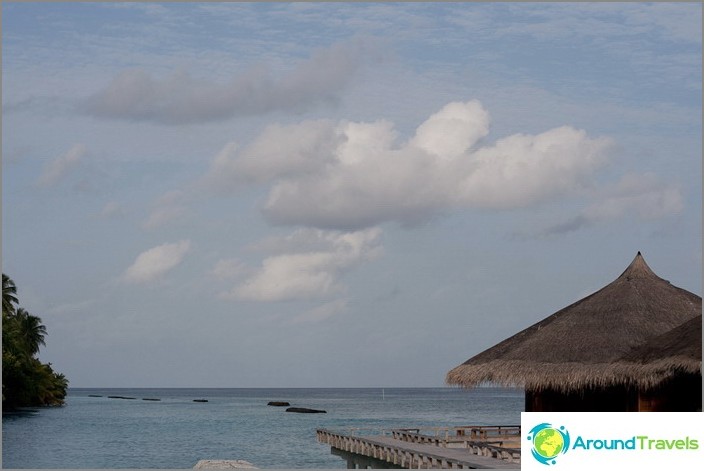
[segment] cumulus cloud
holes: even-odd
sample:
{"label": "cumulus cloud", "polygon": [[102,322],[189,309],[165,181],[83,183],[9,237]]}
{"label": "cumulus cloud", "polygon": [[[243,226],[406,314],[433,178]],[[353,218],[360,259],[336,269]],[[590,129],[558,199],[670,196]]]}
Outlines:
{"label": "cumulus cloud", "polygon": [[[320,299],[341,291],[343,287],[339,281],[343,273],[363,262],[378,257],[382,250],[379,241],[381,230],[374,228],[353,232],[326,231],[305,228],[297,230],[290,239],[282,238],[279,245],[274,239],[268,239],[269,246],[287,247],[287,253],[278,253],[265,258],[254,274],[234,288],[228,295],[233,298],[256,301],[278,301]],[[313,241],[315,248],[308,244],[298,247],[292,246],[290,241],[303,239]]]}
{"label": "cumulus cloud", "polygon": [[336,102],[340,92],[351,83],[362,66],[375,49],[363,41],[348,41],[317,51],[307,60],[302,62],[286,75],[274,79],[265,67],[254,67],[233,78],[227,83],[214,83],[197,79],[182,71],[164,79],[156,79],[144,70],[136,69],[122,72],[105,88],[86,98],[80,106],[84,112],[99,117],[153,122],[170,125],[208,122],[228,119],[237,116],[251,116],[276,111],[301,112],[322,103]]}
{"label": "cumulus cloud", "polygon": [[42,187],[49,187],[55,184],[63,178],[72,168],[76,167],[85,156],[87,152],[85,145],[81,144],[75,144],[71,149],[48,163],[44,168],[42,173],[37,180],[37,184]]}
{"label": "cumulus cloud", "polygon": [[220,280],[227,280],[239,277],[247,271],[246,265],[238,259],[233,258],[231,259],[222,259],[217,262],[211,271],[211,275]]}
{"label": "cumulus cloud", "polygon": [[509,209],[529,206],[553,198],[572,194],[591,185],[591,178],[606,161],[605,152],[609,145],[608,139],[593,139],[588,137],[585,131],[564,126],[536,135],[514,135],[497,141],[494,145],[481,148],[471,155],[472,164],[457,188],[459,201],[473,207],[500,209]]}
{"label": "cumulus cloud", "polygon": [[479,101],[450,103],[431,116],[417,128],[415,135],[401,143],[392,123],[383,120],[369,123],[315,121],[269,128],[249,146],[240,151],[229,145],[217,156],[205,178],[217,181],[219,189],[234,188],[246,181],[272,184],[269,194],[263,206],[264,215],[273,223],[352,231],[390,221],[413,224],[439,213],[459,208],[510,209],[530,206],[572,194],[590,186],[595,173],[607,160],[608,139],[590,137],[583,131],[565,125],[537,135],[515,134],[490,143],[484,142],[489,133],[490,116]]}
{"label": "cumulus cloud", "polygon": [[288,126],[272,125],[268,127],[250,144],[241,151],[235,142],[227,143],[214,159],[208,172],[201,180],[201,185],[215,191],[228,191],[235,183],[261,183],[285,176],[315,173],[320,166],[325,164],[329,150],[341,144],[342,137],[335,131],[334,125],[331,121],[319,120],[317,121],[306,121]]}
{"label": "cumulus cloud", "polygon": [[675,186],[663,184],[656,175],[650,173],[646,174],[632,174],[626,175],[615,185],[604,190],[600,200],[585,210],[585,215],[588,219],[595,220],[612,219],[620,217],[625,214],[631,213],[643,219],[657,219],[667,215],[678,213],[683,209],[683,201],[679,189]]}
{"label": "cumulus cloud", "polygon": [[590,205],[574,218],[546,229],[545,234],[558,234],[570,232],[601,222],[618,219],[624,217],[632,217],[643,220],[652,220],[679,213],[684,207],[683,199],[680,190],[675,186],[662,183],[657,176],[651,173],[645,174],[629,174],[624,176],[617,183],[601,188],[595,202]]}
{"label": "cumulus cloud", "polygon": [[460,157],[461,155],[489,133],[489,114],[478,101],[470,101],[466,103],[453,102],[447,105],[441,110],[433,115],[418,127],[411,144],[428,152],[429,154],[443,158],[452,159]]}
{"label": "cumulus cloud", "polygon": [[159,278],[179,265],[183,260],[190,249],[190,240],[183,240],[175,243],[169,243],[163,244],[145,251],[138,255],[135,261],[126,271],[123,276],[124,281],[130,283],[150,282]]}
{"label": "cumulus cloud", "polygon": [[166,193],[158,198],[148,218],[144,221],[143,226],[146,229],[154,229],[165,225],[175,221],[182,220],[190,214],[190,210],[186,204],[187,196],[186,192],[179,190],[174,190]]}

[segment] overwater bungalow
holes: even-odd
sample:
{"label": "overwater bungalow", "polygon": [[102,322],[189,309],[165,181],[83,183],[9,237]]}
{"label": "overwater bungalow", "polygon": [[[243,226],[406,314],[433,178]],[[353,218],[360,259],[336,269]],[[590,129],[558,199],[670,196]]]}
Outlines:
{"label": "overwater bungalow", "polygon": [[633,261],[618,278],[598,291],[578,301],[471,358],[448,373],[446,379],[449,384],[471,387],[487,382],[525,388],[525,411],[648,411],[701,410],[701,324],[702,300],[700,296],[675,286],[654,274],[639,251]]}

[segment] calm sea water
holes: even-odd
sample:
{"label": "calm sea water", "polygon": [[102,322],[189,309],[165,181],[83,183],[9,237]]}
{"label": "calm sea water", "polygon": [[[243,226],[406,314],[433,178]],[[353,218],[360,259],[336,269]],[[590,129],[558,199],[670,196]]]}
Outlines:
{"label": "calm sea water", "polygon": [[[77,389],[70,389],[65,407],[27,410],[3,415],[2,440],[2,468],[192,468],[200,459],[244,459],[261,468],[346,468],[345,460],[331,454],[329,446],[316,442],[315,429],[320,428],[342,430],[350,428],[368,428],[370,432],[399,427],[481,425],[519,425],[524,393],[516,389],[490,388],[467,390],[453,388],[369,389]],[[268,401],[289,401],[291,405],[326,410],[327,414],[298,414],[285,412],[285,408],[267,406]],[[108,399],[107,395],[134,396],[136,400]],[[160,398],[159,402],[145,401],[141,398]],[[196,403],[192,399],[207,399],[208,403]]]}

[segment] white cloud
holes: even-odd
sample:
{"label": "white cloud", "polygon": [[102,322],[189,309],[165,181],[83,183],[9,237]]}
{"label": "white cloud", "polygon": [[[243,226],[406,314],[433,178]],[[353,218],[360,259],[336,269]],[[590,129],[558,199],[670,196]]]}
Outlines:
{"label": "white cloud", "polygon": [[604,190],[600,200],[586,209],[583,215],[591,221],[614,219],[630,213],[642,219],[657,219],[667,215],[679,213],[683,208],[683,203],[681,193],[677,187],[662,184],[654,174],[630,174],[624,176],[617,184]]}
{"label": "white cloud", "polygon": [[123,280],[129,283],[149,282],[159,278],[180,264],[190,249],[190,240],[183,240],[176,243],[169,243],[163,244],[145,251],[138,255],[135,261],[126,271],[123,276]]}
{"label": "white cloud", "polygon": [[[567,126],[553,129],[537,135],[518,134],[501,139],[493,144],[480,145],[489,133],[489,115],[478,101],[450,103],[419,126],[414,136],[404,143],[398,143],[392,124],[386,121],[367,123],[314,124],[317,136],[326,136],[315,143],[305,139],[299,148],[294,140],[288,141],[288,155],[305,155],[307,149],[316,149],[308,154],[310,160],[298,157],[285,166],[277,163],[283,157],[260,155],[258,167],[277,168],[277,172],[269,172],[273,186],[263,209],[265,216],[274,223],[301,225],[332,229],[355,230],[389,221],[413,224],[435,214],[458,208],[510,209],[527,206],[574,194],[591,185],[591,178],[606,161],[606,152],[610,144],[608,139],[588,137],[585,132]],[[229,158],[234,166],[244,166],[242,155],[231,154]],[[309,124],[302,123],[294,128],[299,132]],[[228,185],[235,187],[239,183],[231,178]],[[329,132],[320,131],[320,126],[328,126]],[[332,131],[339,137],[329,138]]]}
{"label": "white cloud", "polygon": [[193,78],[190,74],[181,71],[165,79],[156,79],[142,69],[127,70],[118,75],[108,86],[85,99],[81,106],[86,113],[100,117],[173,124],[199,123],[229,119],[236,116],[252,116],[280,110],[294,112],[300,112],[322,103],[334,103],[338,98],[339,93],[351,83],[364,63],[374,50],[373,46],[360,40],[335,44],[326,49],[318,50],[283,77],[273,78],[268,70],[262,66],[252,68],[233,78],[227,83],[213,83]]}
{"label": "white cloud", "polygon": [[245,273],[247,269],[246,265],[241,261],[237,259],[220,259],[215,265],[211,271],[211,274],[216,278],[220,280],[227,280],[238,277]]}
{"label": "white cloud", "polygon": [[471,155],[472,168],[467,171],[458,188],[460,202],[472,207],[508,209],[527,206],[561,196],[572,194],[591,185],[590,179],[606,161],[605,151],[609,144],[607,139],[590,139],[584,131],[566,126],[550,130],[535,136],[518,134],[500,140],[494,145],[481,148]]}
{"label": "white cloud", "polygon": [[[347,270],[364,261],[373,259],[380,255],[381,249],[379,242],[381,231],[377,227],[361,231],[353,232],[324,231],[313,229],[298,229],[291,239],[282,239],[281,244],[289,246],[290,252],[270,256],[264,259],[260,268],[249,278],[237,286],[229,293],[230,297],[256,301],[279,301],[322,298],[341,291],[344,287],[339,282],[340,276]],[[299,239],[310,238],[319,246],[317,250],[311,250],[309,245],[297,248],[290,246],[291,240]],[[276,245],[276,241],[270,239],[267,244]]]}
{"label": "white cloud", "polygon": [[634,218],[642,220],[653,220],[676,214],[683,210],[684,204],[680,190],[675,186],[662,183],[654,174],[629,174],[624,176],[617,183],[600,188],[598,193],[595,197],[596,201],[583,210],[576,217],[551,227],[544,231],[545,234],[558,234],[570,232],[602,222],[624,218]]}
{"label": "white cloud", "polygon": [[[406,141],[400,141],[392,123],[384,120],[366,123],[321,121],[307,121],[287,126],[277,125],[268,127],[247,146],[241,149],[231,142],[217,155],[202,182],[208,181],[222,191],[239,188],[243,183],[269,185],[269,193],[262,207],[263,214],[273,223],[347,231],[355,231],[392,221],[410,225],[449,211],[473,208],[507,210],[529,207],[570,198],[581,199],[584,210],[574,218],[548,229],[549,233],[569,232],[587,225],[616,218],[629,211],[644,219],[659,218],[682,210],[682,198],[677,188],[660,184],[652,175],[626,175],[619,183],[604,187],[599,181],[599,172],[608,163],[612,142],[607,138],[590,136],[584,131],[568,126],[557,127],[538,134],[516,134],[488,142],[490,117],[479,101],[450,103],[432,115]],[[306,235],[306,241],[298,240],[300,232],[287,237],[261,241],[257,245],[265,250],[276,251],[276,245],[283,245],[282,258],[269,258],[264,271],[271,277],[276,270],[282,278],[294,261],[286,258],[288,247],[319,244],[320,239]],[[299,278],[313,285],[335,287],[335,282],[324,271],[311,268],[320,278]],[[326,262],[298,256],[295,262],[302,265]],[[249,293],[253,298],[255,292],[253,283]]]}
{"label": "white cloud", "polygon": [[226,144],[213,160],[210,170],[200,183],[211,190],[226,191],[232,188],[233,183],[261,183],[284,176],[300,174],[313,173],[321,166],[325,164],[326,152],[340,144],[340,136],[336,133],[332,122],[322,120],[318,121],[307,121],[289,126],[273,125],[266,128],[253,142],[240,152],[236,143],[232,142]]}
{"label": "white cloud", "polygon": [[87,149],[84,145],[79,143],[74,145],[70,150],[48,163],[44,168],[42,173],[38,179],[37,184],[42,187],[48,187],[54,185],[66,175],[68,171],[77,166],[87,153]]}
{"label": "white cloud", "polygon": [[489,133],[489,114],[478,101],[474,100],[465,103],[454,102],[447,105],[419,126],[411,143],[432,155],[443,158],[452,159],[459,157]]}
{"label": "white cloud", "polygon": [[146,229],[154,229],[165,225],[175,221],[182,220],[190,214],[190,210],[184,202],[187,196],[185,192],[181,190],[174,190],[166,193],[159,198],[154,205],[153,209],[146,221],[144,221],[143,226]]}

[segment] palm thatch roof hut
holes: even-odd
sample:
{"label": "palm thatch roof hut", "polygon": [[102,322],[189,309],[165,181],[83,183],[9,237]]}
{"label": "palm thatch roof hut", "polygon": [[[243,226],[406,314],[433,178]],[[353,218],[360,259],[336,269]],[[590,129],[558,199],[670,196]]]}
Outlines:
{"label": "palm thatch roof hut", "polygon": [[702,353],[702,314],[663,334],[653,338],[642,345],[633,349],[612,366],[613,370],[631,384],[635,384],[641,392],[640,409],[682,411],[702,410],[702,380],[701,375]]}
{"label": "palm thatch roof hut", "polygon": [[613,366],[630,354],[643,356],[644,352],[634,353],[634,349],[700,315],[702,306],[701,297],[673,285],[656,275],[638,252],[633,261],[617,279],[601,289],[471,358],[448,373],[446,379],[447,383],[470,387],[487,382],[523,387],[526,392],[526,411],[639,410],[639,390],[647,385],[645,373],[633,368],[628,375],[624,374],[625,360],[620,369]]}

